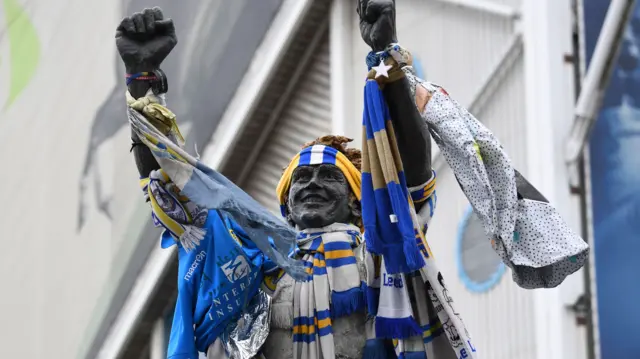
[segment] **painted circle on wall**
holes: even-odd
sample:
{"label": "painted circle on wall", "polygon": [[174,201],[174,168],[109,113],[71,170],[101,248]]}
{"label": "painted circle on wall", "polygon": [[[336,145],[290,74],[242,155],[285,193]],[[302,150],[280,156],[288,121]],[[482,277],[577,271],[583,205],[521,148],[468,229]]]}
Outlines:
{"label": "painted circle on wall", "polygon": [[485,233],[481,222],[470,206],[465,212],[458,229],[456,254],[456,258],[459,276],[464,285],[469,291],[479,293],[487,292],[499,282],[506,269],[500,258],[491,247],[490,242]]}

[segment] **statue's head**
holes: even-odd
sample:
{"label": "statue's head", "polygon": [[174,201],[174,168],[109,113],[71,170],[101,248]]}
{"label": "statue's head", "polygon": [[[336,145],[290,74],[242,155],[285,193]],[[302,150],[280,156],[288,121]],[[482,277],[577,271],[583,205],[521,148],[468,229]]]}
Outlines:
{"label": "statue's head", "polygon": [[287,169],[279,186],[279,195],[284,215],[289,223],[301,230],[311,228],[320,228],[335,223],[351,223],[359,226],[361,222],[361,212],[359,199],[359,193],[355,193],[354,187],[359,188],[360,178],[360,150],[347,149],[345,145],[352,140],[339,136],[324,136],[303,146],[303,150]]}

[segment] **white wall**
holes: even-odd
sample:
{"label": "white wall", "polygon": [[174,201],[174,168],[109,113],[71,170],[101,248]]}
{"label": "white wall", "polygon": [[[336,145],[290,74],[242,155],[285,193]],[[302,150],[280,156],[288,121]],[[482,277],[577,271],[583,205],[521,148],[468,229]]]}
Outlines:
{"label": "white wall", "polygon": [[[119,130],[112,139],[104,141],[98,150],[99,164],[92,173],[102,179],[104,199],[113,193],[113,187],[118,187],[118,195],[113,199],[119,211],[113,212],[113,222],[96,210],[93,179],[87,188],[86,223],[81,232],[76,231],[79,197],[79,184],[91,127],[96,111],[114,85],[115,49],[113,38],[114,26],[118,20],[119,8],[108,2],[94,2],[88,7],[86,1],[7,0],[0,4],[0,160],[2,164],[0,194],[3,205],[0,225],[3,229],[0,268],[3,289],[0,298],[0,357],[70,358],[74,356],[97,300],[109,276],[110,268],[119,244],[116,239],[126,226],[139,201],[134,165],[128,155],[128,134]],[[20,63],[37,53],[38,63],[29,83],[10,106],[6,106],[13,74],[29,77],[30,70]],[[36,40],[28,40],[30,24],[35,25]],[[115,179],[121,176],[135,180],[121,182]],[[112,121],[124,121],[123,117]]]}
{"label": "white wall", "polygon": [[[567,169],[563,157],[565,146],[573,116],[573,106],[575,97],[573,80],[574,69],[572,64],[564,60],[565,55],[573,53],[570,35],[572,23],[571,0],[523,0],[523,27],[525,47],[527,121],[526,132],[527,138],[528,178],[554,205],[576,232],[580,232],[578,197],[570,195]],[[554,289],[535,292],[535,312],[537,318],[547,318],[537,321],[536,342],[546,344],[540,347],[537,358],[543,359],[566,358],[582,359],[586,357],[586,328],[576,326],[576,316],[566,308],[575,303],[584,290],[584,273],[579,271],[566,279],[563,284]]]}

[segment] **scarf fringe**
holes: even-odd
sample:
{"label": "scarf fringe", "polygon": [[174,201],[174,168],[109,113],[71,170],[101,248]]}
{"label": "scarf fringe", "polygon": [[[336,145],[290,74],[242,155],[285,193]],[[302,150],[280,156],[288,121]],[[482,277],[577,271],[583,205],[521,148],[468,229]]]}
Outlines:
{"label": "scarf fringe", "polygon": [[[412,273],[423,268],[425,264],[424,259],[421,255],[420,252],[415,243],[415,238],[410,241],[404,241],[402,247],[394,246],[387,246],[384,251],[383,258],[384,256],[384,264],[388,274]],[[399,257],[405,260],[398,260]]]}
{"label": "scarf fringe", "polygon": [[395,358],[395,353],[393,349],[392,345],[390,345],[389,340],[381,339],[368,339],[365,343],[363,354],[362,358],[371,359],[384,359]]}
{"label": "scarf fringe", "polygon": [[367,310],[369,315],[373,316],[377,316],[377,313],[379,304],[380,288],[376,288],[368,286],[366,290],[366,294]]}
{"label": "scarf fringe", "polygon": [[375,324],[376,336],[379,338],[407,339],[414,336],[422,336],[422,330],[413,317],[397,318],[390,318],[377,316]]}
{"label": "scarf fringe", "polygon": [[194,249],[199,245],[201,240],[203,240],[206,234],[206,230],[192,225],[186,225],[184,233],[178,238],[183,248],[188,252]]}
{"label": "scarf fringe", "polygon": [[363,282],[360,287],[353,288],[342,292],[333,292],[331,296],[331,317],[336,318],[347,316],[353,313],[364,309],[366,301],[365,298],[365,290],[366,286],[364,282]]}
{"label": "scarf fringe", "polygon": [[403,249],[406,261],[407,266],[411,268],[409,271],[405,271],[405,273],[420,270],[425,264],[424,258],[422,256],[417,246],[415,238],[405,239],[403,245]]}
{"label": "scarf fringe", "polygon": [[[367,250],[368,251],[373,254],[380,255],[382,254],[381,248],[378,247],[382,242],[377,232],[377,225],[373,224],[364,226],[366,235],[364,236]],[[375,212],[370,215],[375,217]],[[364,209],[364,203],[363,206]]]}

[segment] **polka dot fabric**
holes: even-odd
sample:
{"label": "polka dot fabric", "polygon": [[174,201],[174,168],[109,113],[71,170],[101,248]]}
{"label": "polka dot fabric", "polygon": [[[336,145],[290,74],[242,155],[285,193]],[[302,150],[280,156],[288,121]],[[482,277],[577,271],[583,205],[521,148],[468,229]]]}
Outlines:
{"label": "polka dot fabric", "polygon": [[575,272],[583,266],[588,256],[589,250],[587,243],[572,230],[567,225],[555,208],[548,203],[524,199],[520,199],[518,204],[517,221],[511,240],[503,241],[511,262],[506,264],[512,268],[514,281],[524,288],[530,289],[539,288],[552,288],[558,286],[569,275]]}
{"label": "polka dot fabric", "polygon": [[442,154],[454,172],[459,183],[469,200],[477,215],[482,221],[486,233],[491,237],[497,232],[498,214],[496,203],[496,197],[486,168],[476,149],[477,144],[457,104],[438,86],[426,83],[421,85],[433,94],[422,115],[429,125],[430,131],[435,132],[433,137],[440,149]]}
{"label": "polka dot fabric", "polygon": [[416,86],[422,86],[432,94],[431,99],[422,114],[443,156],[453,171],[463,191],[483,224],[485,231],[492,240],[493,247],[505,264],[512,269],[513,279],[520,287],[528,289],[557,287],[569,275],[581,268],[587,259],[589,250],[588,245],[568,227],[555,208],[548,203],[525,199],[518,199],[518,193],[515,172],[510,160],[493,134],[472,115],[454,100],[440,86],[417,79],[409,67],[405,73],[414,95]]}

